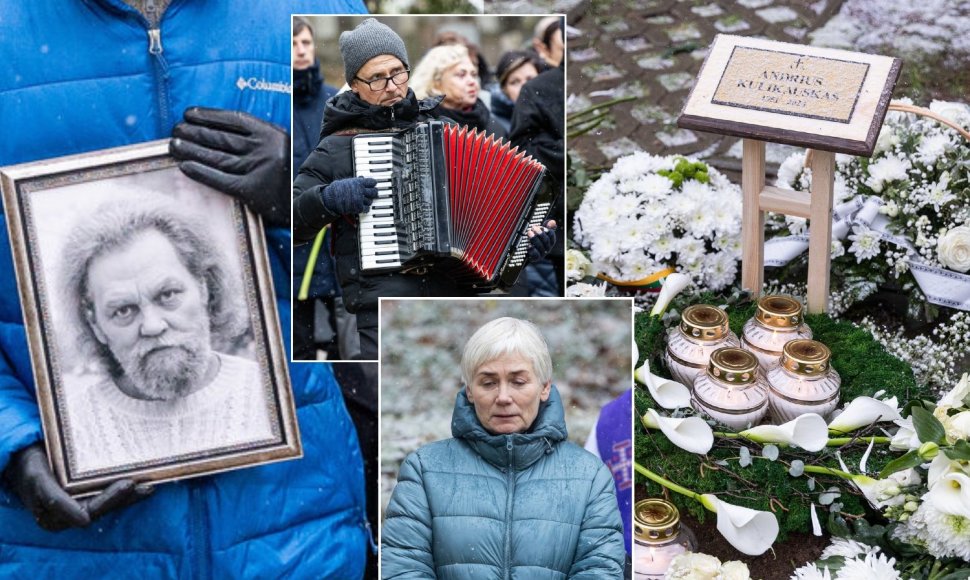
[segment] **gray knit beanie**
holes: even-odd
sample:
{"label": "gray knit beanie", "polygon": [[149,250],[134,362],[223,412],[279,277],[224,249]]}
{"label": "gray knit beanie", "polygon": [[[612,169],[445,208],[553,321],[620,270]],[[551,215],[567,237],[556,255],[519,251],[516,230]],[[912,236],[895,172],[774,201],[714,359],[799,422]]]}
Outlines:
{"label": "gray knit beanie", "polygon": [[382,55],[391,55],[400,59],[405,66],[409,68],[406,47],[400,36],[389,27],[373,18],[368,18],[351,31],[344,31],[339,38],[339,45],[345,68],[345,78],[349,85],[361,68],[372,58]]}

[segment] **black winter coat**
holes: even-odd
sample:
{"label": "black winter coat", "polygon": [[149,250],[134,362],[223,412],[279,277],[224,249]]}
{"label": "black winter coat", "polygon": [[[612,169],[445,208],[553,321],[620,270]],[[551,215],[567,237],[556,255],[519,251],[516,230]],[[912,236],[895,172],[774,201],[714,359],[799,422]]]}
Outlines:
{"label": "black winter coat", "polygon": [[431,270],[422,275],[398,273],[364,273],[360,271],[357,215],[334,215],[325,208],[320,195],[322,190],[333,181],[354,176],[351,140],[355,134],[401,130],[438,117],[437,107],[441,99],[418,100],[410,89],[405,99],[391,107],[370,105],[350,91],[339,94],[327,104],[320,142],[302,166],[294,183],[293,235],[296,243],[310,241],[323,226],[331,224],[338,279],[348,312],[372,311],[375,315],[379,297],[448,296],[465,296],[474,294],[472,289],[458,287],[450,277]]}
{"label": "black winter coat", "polygon": [[442,105],[438,108],[438,112],[443,116],[451,119],[455,121],[460,125],[465,125],[472,129],[477,129],[484,132],[493,134],[497,137],[502,138],[506,137],[507,132],[500,122],[493,117],[488,108],[480,98],[471,109],[467,111],[447,108]]}
{"label": "black winter coat", "polygon": [[[522,149],[546,166],[555,195],[550,217],[560,225],[565,223],[565,188],[564,109],[564,71],[562,65],[541,73],[523,86],[514,107],[509,138],[511,144]],[[560,236],[550,255],[558,256],[564,254],[564,237]]]}
{"label": "black winter coat", "polygon": [[[318,64],[314,62],[313,66],[307,69],[293,71],[293,127],[292,138],[294,175],[318,143],[324,111],[327,101],[337,93],[337,89],[324,83]],[[320,251],[314,269],[308,296],[319,298],[339,295],[333,264],[328,251]],[[311,249],[311,244],[295,247],[293,257],[293,292],[295,300],[301,285]]]}

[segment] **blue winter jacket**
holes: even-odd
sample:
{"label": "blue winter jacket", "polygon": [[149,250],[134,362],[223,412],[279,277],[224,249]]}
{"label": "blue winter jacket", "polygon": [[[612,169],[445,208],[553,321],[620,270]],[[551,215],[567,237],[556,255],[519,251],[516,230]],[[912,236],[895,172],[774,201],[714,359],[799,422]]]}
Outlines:
{"label": "blue winter jacket", "polygon": [[[39,0],[30,2],[4,2],[0,12],[0,166],[168,137],[187,106],[197,105],[245,111],[289,129],[291,12],[362,12],[360,0],[253,2],[242,0],[172,0],[156,32],[148,33],[148,21],[121,0]],[[42,531],[7,485],[0,485],[0,578],[69,578],[359,578],[363,572],[367,542],[362,465],[356,437],[329,365],[290,365],[290,370],[305,456],[301,459],[160,485],[151,497],[131,507],[110,513],[87,528],[54,533]],[[7,467],[11,454],[43,438],[6,228],[0,223],[0,472]],[[267,231],[283,336],[289,338],[289,233],[280,229]]]}
{"label": "blue winter jacket", "polygon": [[548,400],[540,405],[539,413],[529,433],[492,436],[481,426],[463,390],[458,395],[452,419],[452,438],[427,445],[406,457],[388,506],[382,534],[382,576],[386,579],[412,578],[463,579],[518,579],[541,580],[622,578],[625,554],[620,521],[611,473],[598,458],[567,440],[562,403],[554,386]]}

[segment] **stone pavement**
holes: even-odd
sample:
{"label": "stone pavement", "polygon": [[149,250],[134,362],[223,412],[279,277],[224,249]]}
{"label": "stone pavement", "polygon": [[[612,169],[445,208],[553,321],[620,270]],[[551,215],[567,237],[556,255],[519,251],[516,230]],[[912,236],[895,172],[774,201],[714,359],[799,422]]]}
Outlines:
{"label": "stone pavement", "polygon": [[[738,139],[677,128],[676,121],[714,37],[718,33],[763,37],[785,42],[808,43],[807,34],[823,25],[839,10],[842,0],[798,1],[794,0],[640,0],[589,0],[572,7],[567,21],[573,29],[568,41],[567,110],[571,113],[620,97],[635,96],[635,100],[614,105],[603,122],[587,134],[569,139],[568,144],[573,156],[583,160],[589,168],[608,167],[616,157],[640,149],[657,154],[691,154],[706,158],[736,180],[740,162],[740,143]],[[769,162],[780,163],[793,148],[769,146]]]}

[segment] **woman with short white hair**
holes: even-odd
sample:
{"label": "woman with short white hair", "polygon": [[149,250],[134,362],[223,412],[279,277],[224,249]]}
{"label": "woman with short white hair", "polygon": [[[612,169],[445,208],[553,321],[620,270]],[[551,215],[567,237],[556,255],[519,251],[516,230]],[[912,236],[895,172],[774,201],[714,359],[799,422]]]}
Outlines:
{"label": "woman with short white hair", "polygon": [[479,97],[481,89],[477,65],[472,60],[466,47],[459,44],[437,46],[428,51],[414,70],[411,79],[411,87],[419,99],[439,96],[443,99],[436,112],[463,125],[503,137],[507,134],[504,128],[493,118],[487,106]]}
{"label": "woman with short white hair", "polygon": [[561,399],[552,381],[552,364],[547,344],[535,324],[514,318],[498,318],[479,328],[465,346],[460,364],[464,388],[458,393],[451,423],[453,438],[425,445],[409,455],[403,463],[386,514],[382,536],[382,578],[414,577],[446,579],[470,578],[589,579],[622,578],[625,555],[620,518],[611,473],[599,459],[568,440]]}

